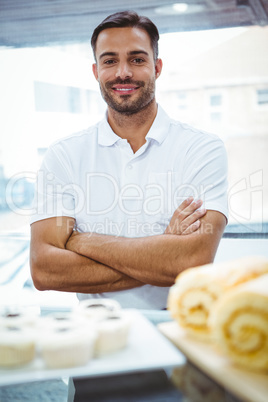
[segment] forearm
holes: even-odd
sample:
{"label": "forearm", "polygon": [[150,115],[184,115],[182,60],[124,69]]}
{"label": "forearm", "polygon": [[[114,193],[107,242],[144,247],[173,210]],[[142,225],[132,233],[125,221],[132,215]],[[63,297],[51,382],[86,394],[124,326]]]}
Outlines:
{"label": "forearm", "polygon": [[71,251],[53,246],[54,245],[44,244],[38,253],[31,251],[31,270],[34,283],[38,290],[53,290],[86,293],[94,293],[109,292],[134,288],[144,284],[133,278],[106,265]]}
{"label": "forearm", "polygon": [[[198,236],[194,234],[187,236],[162,235],[143,238],[125,238],[94,234],[83,234],[80,238],[77,244],[77,252],[83,255],[99,261],[103,264],[108,264],[117,270],[142,282],[157,286],[168,286],[174,283],[175,278],[181,271],[190,266],[194,266],[198,259],[198,263],[207,262],[207,253],[205,253],[202,261],[201,253],[197,253],[199,246]],[[196,253],[193,252],[194,242],[196,249]]]}
{"label": "forearm", "polygon": [[67,242],[66,248],[99,262],[110,266],[119,271],[144,283],[159,286],[169,286],[174,283],[176,276],[185,269],[196,266],[205,264],[213,261],[214,257],[226,223],[225,217],[220,213],[213,211],[209,211],[200,221],[199,229],[187,235],[166,234],[141,238],[127,238],[96,234],[92,233],[74,233]]}

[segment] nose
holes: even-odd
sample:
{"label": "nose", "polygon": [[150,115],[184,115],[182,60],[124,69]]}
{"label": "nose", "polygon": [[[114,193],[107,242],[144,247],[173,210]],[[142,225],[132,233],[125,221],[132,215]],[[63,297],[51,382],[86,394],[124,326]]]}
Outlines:
{"label": "nose", "polygon": [[118,63],[116,74],[116,78],[120,77],[122,79],[131,78],[133,74],[130,66],[127,62],[122,62]]}

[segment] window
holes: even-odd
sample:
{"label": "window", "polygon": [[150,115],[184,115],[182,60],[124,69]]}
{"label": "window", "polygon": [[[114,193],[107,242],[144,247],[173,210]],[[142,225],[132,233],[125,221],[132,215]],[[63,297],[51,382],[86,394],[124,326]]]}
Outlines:
{"label": "window", "polygon": [[70,96],[71,88],[59,85],[52,84],[43,82],[34,82],[35,104],[35,110],[39,112],[52,112],[56,113],[65,112],[73,112],[72,104],[70,101]]}
{"label": "window", "polygon": [[[268,144],[268,112],[252,107],[256,95],[258,104],[262,106],[268,104],[268,91],[265,74],[257,67],[261,63],[267,63],[262,46],[255,48],[255,60],[251,64],[249,44],[246,48],[240,45],[248,42],[253,47],[255,42],[249,39],[259,34],[260,43],[267,43],[268,28],[258,29],[252,27],[240,29],[177,33],[160,35],[160,56],[163,52],[163,46],[172,49],[165,52],[163,73],[156,83],[157,99],[172,117],[220,136],[225,143],[228,154],[230,175],[229,179],[230,225],[237,225],[242,232],[258,227],[260,222],[268,222],[267,154]],[[29,230],[27,212],[30,208],[30,202],[33,196],[34,177],[48,146],[57,139],[87,127],[102,118],[106,107],[100,95],[98,85],[94,77],[90,75],[90,66],[94,58],[88,53],[88,44],[27,49],[0,48],[0,64],[8,79],[2,75],[2,90],[0,96],[2,115],[0,122],[1,137],[0,142],[0,202],[1,232]],[[191,51],[191,58],[184,57],[186,40]],[[239,51],[243,53],[240,58],[231,57]],[[72,63],[79,55],[79,61],[74,68]],[[213,45],[207,46],[210,37],[213,37]],[[222,35],[227,35],[224,41]],[[82,66],[78,75],[77,70]],[[219,56],[215,58],[215,51]]]}
{"label": "window", "polygon": [[185,92],[178,92],[177,95],[177,104],[178,108],[182,110],[187,109],[187,96]]}
{"label": "window", "polygon": [[91,113],[91,106],[93,103],[94,95],[96,95],[96,92],[83,88],[68,86],[58,85],[44,82],[40,82],[34,81],[35,110],[38,112],[67,113]]}
{"label": "window", "polygon": [[219,125],[222,121],[224,112],[224,101],[222,93],[218,93],[218,92],[214,93],[210,93],[210,90],[208,93],[208,105],[209,119],[212,126],[210,130],[210,131],[214,131],[215,129],[215,125]]}
{"label": "window", "polygon": [[[217,135],[225,142],[229,163],[229,187],[228,194],[230,214],[226,235],[236,236],[240,233],[246,237],[268,237],[268,160],[268,115],[267,111],[268,97],[267,79],[268,63],[267,51],[268,27],[254,27],[244,28],[161,34],[159,52],[164,61],[163,71],[156,83],[156,98],[171,117]],[[97,122],[103,117],[106,107],[101,97],[97,83],[90,70],[94,60],[89,51],[89,44],[78,43],[73,45],[47,46],[40,48],[0,48],[1,87],[0,98],[1,113],[0,126],[0,239],[0,247],[5,248],[3,264],[12,264],[12,269],[6,266],[7,278],[17,276],[20,281],[26,276],[17,275],[18,266],[30,270],[25,249],[29,244],[29,216],[34,193],[35,176],[48,146],[57,139],[81,130]],[[11,236],[21,239],[14,246]],[[16,260],[9,259],[9,252],[16,255]],[[7,282],[0,274],[0,285]],[[256,46],[256,38],[260,38],[260,46]],[[254,59],[250,56],[254,48]]]}
{"label": "window", "polygon": [[82,109],[81,100],[81,91],[79,88],[69,87],[68,88],[68,97],[69,111],[72,113],[81,113]]}
{"label": "window", "polygon": [[219,112],[211,112],[210,115],[210,120],[215,123],[219,123],[220,122],[222,118],[222,114]]}
{"label": "window", "polygon": [[[229,166],[229,188],[228,195],[230,216],[226,233],[242,233],[246,236],[267,236],[268,216],[268,189],[267,185],[268,169],[267,155],[268,151],[268,114],[266,106],[268,102],[268,91],[267,82],[268,60],[266,49],[268,38],[268,27],[261,28],[250,27],[208,31],[170,34],[166,34],[165,45],[171,40],[171,36],[176,37],[176,54],[165,52],[164,67],[170,66],[171,71],[167,73],[161,89],[165,95],[163,99],[163,105],[172,117],[217,135],[224,141],[227,151]],[[176,90],[178,98],[187,99],[187,108],[180,112],[178,102],[174,111],[174,100],[170,97]],[[191,57],[182,56],[186,43],[191,50]],[[209,46],[212,36],[215,43]],[[161,78],[157,84],[161,87]],[[254,58],[250,55],[254,53]]]}
{"label": "window", "polygon": [[210,106],[214,107],[221,106],[222,104],[222,95],[220,94],[216,94],[218,95],[211,95],[210,98]]}
{"label": "window", "polygon": [[257,92],[257,101],[258,105],[268,105],[268,88],[264,89],[258,89]]}

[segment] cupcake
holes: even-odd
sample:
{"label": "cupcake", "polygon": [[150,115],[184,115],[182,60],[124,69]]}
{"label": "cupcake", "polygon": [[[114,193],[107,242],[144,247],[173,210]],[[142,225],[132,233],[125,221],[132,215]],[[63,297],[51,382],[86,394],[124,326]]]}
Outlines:
{"label": "cupcake", "polygon": [[95,350],[95,355],[105,355],[103,354],[114,352],[124,348],[127,345],[129,332],[131,321],[128,315],[125,312],[119,311],[96,321],[96,325],[98,333],[98,336],[96,341]]}
{"label": "cupcake", "polygon": [[0,366],[7,367],[12,367],[21,365],[26,364],[30,362],[34,359],[35,355],[35,337],[31,330],[25,326],[21,325],[13,326],[4,326],[2,325],[0,329]]}
{"label": "cupcake", "polygon": [[17,327],[26,326],[31,328],[34,327],[37,323],[39,315],[39,309],[31,306],[26,307],[16,306],[5,306],[0,308],[0,328],[9,326],[12,327]]}
{"label": "cupcake", "polygon": [[100,319],[105,318],[108,316],[121,310],[121,308],[120,304],[116,301],[112,299],[108,299],[102,298],[104,299],[89,299],[81,301],[75,308],[74,310],[74,314],[79,314],[91,319]]}
{"label": "cupcake", "polygon": [[89,321],[80,317],[76,318],[71,314],[64,314],[60,313],[45,317],[40,322],[41,335],[38,344],[42,358],[47,368],[63,368],[81,366],[87,364],[93,356],[94,352],[95,343],[97,335],[94,325],[89,323]]}

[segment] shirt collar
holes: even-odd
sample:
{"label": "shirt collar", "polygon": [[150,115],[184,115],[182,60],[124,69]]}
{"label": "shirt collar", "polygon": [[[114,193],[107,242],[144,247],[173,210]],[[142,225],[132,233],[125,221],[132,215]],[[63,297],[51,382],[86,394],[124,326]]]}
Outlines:
{"label": "shirt collar", "polygon": [[115,134],[108,122],[107,117],[107,111],[105,117],[101,120],[98,126],[98,144],[104,146],[110,146],[114,145],[117,141],[121,139],[122,138]]}
{"label": "shirt collar", "polygon": [[156,141],[160,144],[162,143],[168,134],[171,121],[169,117],[159,104],[158,109],[156,117],[149,131],[146,136],[146,139],[152,139]]}
{"label": "shirt collar", "polygon": [[[146,136],[146,139],[152,139],[156,141],[160,144],[162,143],[168,134],[170,123],[170,118],[161,107],[162,106],[158,105],[158,109],[156,117],[149,131]],[[98,141],[99,145],[107,146],[111,146],[121,139],[112,129],[107,120],[107,112],[106,115],[100,122],[98,126]]]}

